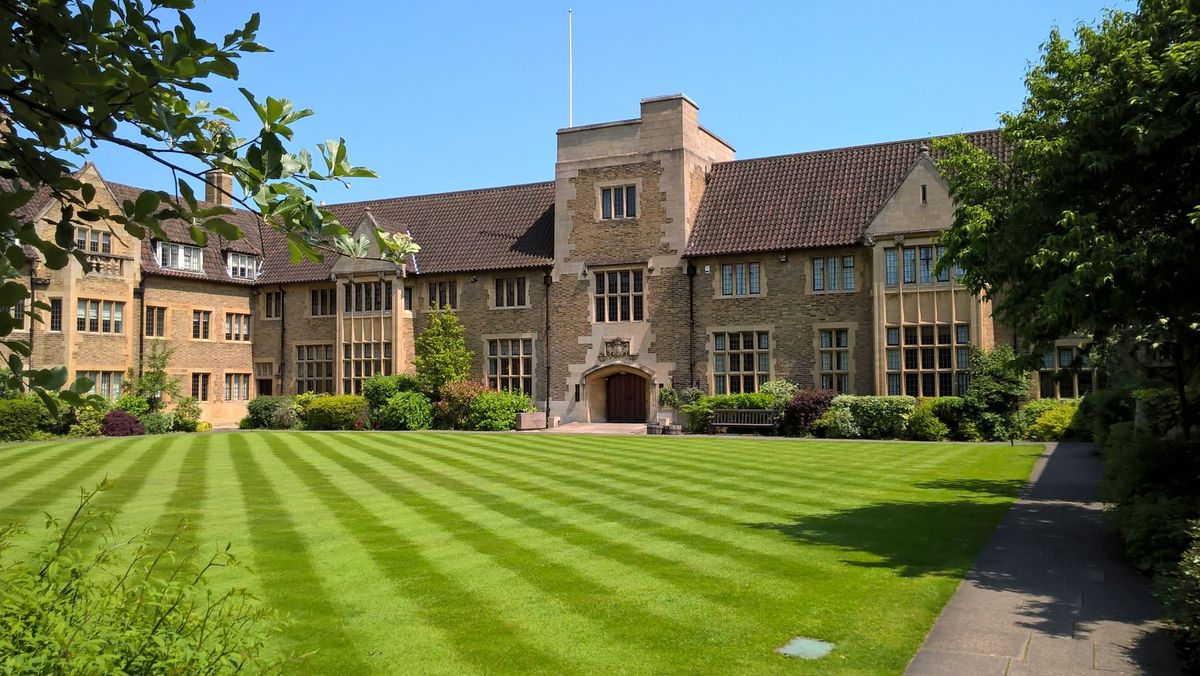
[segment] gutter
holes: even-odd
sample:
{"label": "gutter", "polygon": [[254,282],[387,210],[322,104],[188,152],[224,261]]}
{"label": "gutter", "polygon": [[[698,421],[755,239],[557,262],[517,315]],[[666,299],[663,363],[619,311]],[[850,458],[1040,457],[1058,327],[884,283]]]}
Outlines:
{"label": "gutter", "polygon": [[279,391],[275,394],[282,395],[285,388],[285,374],[286,370],[285,351],[285,337],[286,331],[285,316],[285,303],[286,293],[282,283],[277,286],[280,293],[279,319],[280,323],[279,350],[279,370],[277,375],[279,383]]}
{"label": "gutter", "polygon": [[145,332],[145,287],[146,275],[142,274],[139,279],[138,285],[134,291],[134,296],[138,299],[139,309],[138,315],[139,321],[137,328],[138,340],[137,367],[137,373],[140,379],[143,373]]}

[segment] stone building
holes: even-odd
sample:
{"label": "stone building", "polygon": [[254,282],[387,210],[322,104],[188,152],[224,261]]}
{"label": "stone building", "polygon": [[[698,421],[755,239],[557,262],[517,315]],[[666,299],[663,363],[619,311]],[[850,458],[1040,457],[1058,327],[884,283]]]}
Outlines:
{"label": "stone building", "polygon": [[[656,417],[659,388],[691,385],[716,393],[751,391],[774,377],[845,392],[932,396],[962,393],[969,349],[1017,339],[991,317],[990,306],[958,284],[954,271],[934,272],[941,249],[936,236],[952,224],[953,206],[926,138],[738,161],[729,144],[699,124],[697,106],[683,94],[644,99],[638,118],[559,130],[554,181],[328,206],[349,229],[408,231],[423,248],[406,266],[342,258],[292,264],[284,238],[242,211],[235,218],[245,237],[194,244],[184,223],[166,223],[168,241],[137,241],[102,224],[77,228],[76,245],[86,250],[91,264],[52,271],[30,260],[35,296],[55,308],[46,323],[25,323],[36,365],[66,364],[73,375],[93,375],[101,395],[117,396],[123,374],[158,339],[176,348],[170,368],[216,425],[234,424],[254,395],[304,392],[356,392],[370,374],[411,371],[414,341],[433,306],[450,307],[461,317],[474,358],[473,376],[497,388],[523,389],[550,415],[566,421],[646,421]],[[1038,388],[1041,396],[1076,396],[1095,385],[1090,370],[1058,382],[1053,374],[1077,359],[1077,342],[1065,341],[1046,360]],[[90,164],[79,175],[113,204],[138,197],[138,189],[105,181]],[[56,206],[44,196],[21,213],[52,233]],[[995,154],[1006,153],[996,130],[967,134],[971,141]],[[209,190],[208,199],[221,203],[222,190]]]}

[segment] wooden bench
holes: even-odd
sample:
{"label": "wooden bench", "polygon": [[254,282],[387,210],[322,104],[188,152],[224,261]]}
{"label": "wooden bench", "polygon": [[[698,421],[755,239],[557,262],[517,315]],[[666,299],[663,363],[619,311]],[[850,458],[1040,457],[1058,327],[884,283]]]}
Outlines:
{"label": "wooden bench", "polygon": [[773,435],[778,431],[779,421],[775,411],[767,409],[715,409],[709,421],[708,428],[708,433],[713,434],[716,428],[738,428],[765,429],[770,430]]}

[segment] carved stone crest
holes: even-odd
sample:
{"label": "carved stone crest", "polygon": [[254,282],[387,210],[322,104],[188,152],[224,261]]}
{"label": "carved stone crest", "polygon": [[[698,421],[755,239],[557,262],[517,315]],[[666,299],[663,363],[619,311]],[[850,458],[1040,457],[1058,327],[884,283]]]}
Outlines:
{"label": "carved stone crest", "polygon": [[598,362],[604,362],[610,360],[635,360],[638,355],[630,353],[630,340],[623,338],[613,338],[609,339],[605,339],[603,349],[598,358]]}

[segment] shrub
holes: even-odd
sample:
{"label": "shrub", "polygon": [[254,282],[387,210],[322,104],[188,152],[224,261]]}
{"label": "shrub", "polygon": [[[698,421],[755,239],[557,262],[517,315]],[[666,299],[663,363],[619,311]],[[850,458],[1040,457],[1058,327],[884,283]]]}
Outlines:
{"label": "shrub", "polygon": [[1027,397],[1032,385],[1028,372],[1016,360],[1012,348],[1006,345],[999,345],[988,351],[974,350],[970,359],[968,392],[964,398],[967,406],[978,429],[986,440],[1005,440],[1013,437],[1012,418],[1023,400]]}
{"label": "shrub", "polygon": [[195,673],[273,673],[282,670],[283,660],[266,662],[266,639],[276,621],[275,616],[245,591],[213,589],[208,580],[213,569],[238,563],[227,551],[218,552],[210,559],[178,536],[153,541],[148,531],[129,538],[115,538],[107,528],[110,520],[93,513],[88,504],[96,494],[96,489],[85,495],[74,518],[46,520],[46,530],[36,532],[14,527],[0,529],[0,673],[86,674],[90,673],[186,674]]}
{"label": "shrub", "polygon": [[39,429],[39,423],[43,418],[43,406],[28,398],[0,399],[0,441],[21,441],[30,439]]}
{"label": "shrub", "polygon": [[980,441],[981,437],[976,426],[970,418],[969,411],[963,398],[955,396],[945,396],[929,398],[921,400],[920,405],[928,405],[932,413],[947,427],[950,439],[957,441]]}
{"label": "shrub", "polygon": [[510,430],[515,427],[517,414],[521,412],[531,412],[535,410],[531,400],[528,396],[521,393],[488,391],[477,396],[471,406],[468,417],[468,425],[470,429],[484,431],[499,431]]}
{"label": "shrub", "polygon": [[1181,558],[1176,571],[1165,580],[1165,584],[1160,585],[1167,617],[1175,629],[1185,673],[1200,673],[1200,521],[1193,523],[1189,532],[1190,545]]}
{"label": "shrub", "polygon": [[819,390],[808,389],[797,391],[787,403],[783,412],[781,428],[782,432],[790,436],[801,436],[811,433],[811,428],[815,422],[830,406],[836,392],[832,390]]}
{"label": "shrub", "polygon": [[362,394],[367,401],[369,409],[372,414],[380,408],[393,396],[401,392],[420,391],[420,383],[415,376],[407,374],[386,375],[376,374],[364,380],[362,384]]}
{"label": "shrub", "polygon": [[832,404],[833,408],[847,408],[852,415],[861,437],[871,439],[903,438],[907,432],[909,419],[916,410],[916,398],[905,396],[867,396],[841,395],[834,398]]}
{"label": "shrub", "polygon": [[1041,441],[1058,441],[1069,438],[1069,433],[1078,410],[1078,401],[1062,401],[1058,406],[1049,409],[1039,415],[1029,430],[1029,438]]}
{"label": "shrub", "polygon": [[173,431],[190,432],[196,431],[197,426],[200,422],[201,410],[198,403],[194,397],[187,396],[177,400],[173,413]]}
{"label": "shrub", "polygon": [[269,429],[286,430],[297,429],[303,426],[303,422],[298,414],[298,408],[290,406],[283,406],[276,409],[272,417]]}
{"label": "shrub", "polygon": [[154,412],[142,416],[140,420],[146,434],[165,434],[173,431],[175,424],[174,416],[170,413],[158,412]]}
{"label": "shrub", "polygon": [[447,308],[429,313],[426,327],[414,341],[415,356],[414,361],[418,379],[426,391],[438,394],[447,383],[464,380],[468,377],[474,355],[466,347],[463,328],[455,313]]}
{"label": "shrub", "polygon": [[89,437],[100,436],[102,432],[101,427],[106,410],[102,405],[92,404],[78,408],[74,412],[74,423],[69,427],[68,435],[74,437]]}
{"label": "shrub", "polygon": [[853,414],[847,406],[831,406],[813,423],[812,430],[816,435],[828,438],[855,439],[861,437],[861,431],[856,422]]}
{"label": "shrub", "polygon": [[[1135,389],[1132,393],[1135,404],[1135,412],[1134,421],[1139,429],[1156,436],[1178,436],[1180,432],[1180,409],[1178,393],[1172,388]],[[1187,394],[1194,407],[1200,395],[1193,387],[1187,387]]]}
{"label": "shrub", "polygon": [[764,382],[758,391],[775,398],[775,405],[772,407],[782,414],[786,408],[788,404],[800,389],[796,384],[784,379],[778,379]]}
{"label": "shrub", "polygon": [[411,391],[404,391],[393,395],[377,410],[372,414],[372,419],[380,429],[389,430],[418,430],[429,429],[433,422],[433,409],[429,399],[419,392]]}
{"label": "shrub", "polygon": [[237,425],[239,430],[253,429],[253,425],[252,420],[248,415],[239,420]]}
{"label": "shrub", "polygon": [[195,432],[200,433],[211,432],[213,428],[211,423],[206,421],[202,421],[198,423]]}
{"label": "shrub", "polygon": [[920,441],[938,441],[948,439],[950,432],[949,427],[937,417],[933,410],[932,404],[923,402],[908,419],[908,438]]}
{"label": "shrub", "polygon": [[[39,411],[38,430],[48,437],[65,434],[72,420],[72,415],[68,404],[62,401],[56,392],[51,391],[38,394],[31,393],[24,396],[37,405]],[[54,410],[50,409],[47,399],[54,405]]]}
{"label": "shrub", "polygon": [[777,400],[771,395],[760,393],[740,393],[733,394],[702,396],[694,402],[683,406],[683,412],[687,417],[687,426],[690,432],[705,432],[714,410],[719,409],[773,409]]}
{"label": "shrub", "polygon": [[105,416],[101,428],[103,435],[109,437],[118,437],[142,435],[146,432],[143,424],[131,413],[121,410],[111,410]]}
{"label": "shrub", "polygon": [[1103,447],[1110,429],[1114,424],[1135,420],[1135,401],[1130,389],[1120,387],[1096,391],[1085,396],[1081,402],[1077,418],[1079,426],[1090,432],[1092,440]]}
{"label": "shrub", "polygon": [[1012,419],[1011,428],[1014,438],[1023,439],[1035,439],[1030,436],[1033,425],[1042,414],[1059,407],[1059,401],[1055,399],[1037,399],[1029,401],[1022,405]]}
{"label": "shrub", "polygon": [[366,400],[360,395],[333,395],[316,399],[308,407],[306,427],[313,430],[359,430],[369,427],[369,414]]}
{"label": "shrub", "polygon": [[285,407],[290,409],[293,404],[291,397],[283,396],[269,396],[260,396],[249,402],[247,408],[250,429],[272,429],[276,418],[276,412],[281,408]]}
{"label": "shrub", "polygon": [[477,381],[465,381],[449,382],[442,388],[441,399],[434,406],[434,414],[435,424],[438,429],[469,429],[470,423],[469,419],[471,408],[476,400],[481,394],[491,391],[485,384]]}
{"label": "shrub", "polygon": [[137,394],[128,393],[122,395],[115,400],[111,409],[123,411],[131,414],[136,417],[140,417],[150,412],[150,404],[147,399]]}

